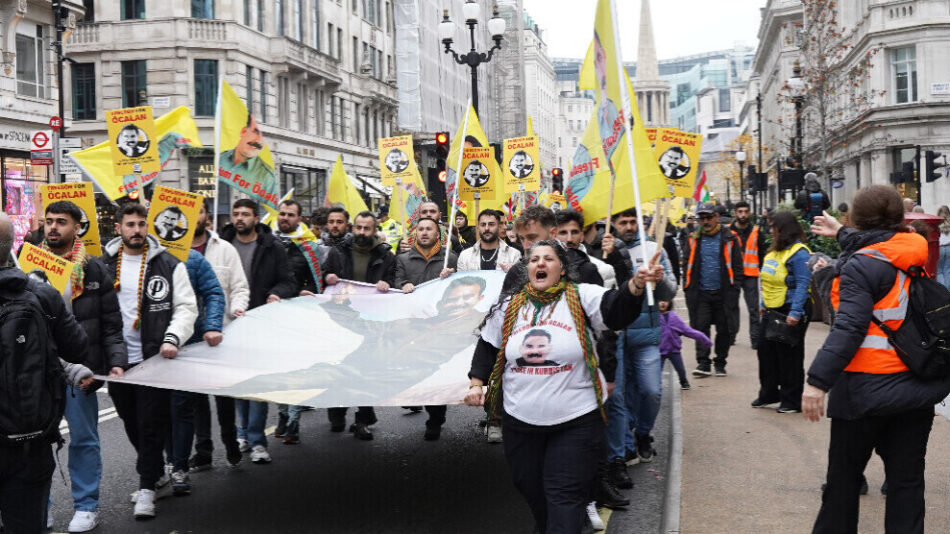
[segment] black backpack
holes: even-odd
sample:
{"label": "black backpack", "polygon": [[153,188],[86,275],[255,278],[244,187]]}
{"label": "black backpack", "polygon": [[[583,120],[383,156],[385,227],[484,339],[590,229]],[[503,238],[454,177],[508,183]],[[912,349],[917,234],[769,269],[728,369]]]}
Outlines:
{"label": "black backpack", "polygon": [[0,293],[0,445],[18,444],[38,440],[59,441],[59,427],[65,408],[64,372],[51,340],[46,314],[35,294],[27,289],[17,293]]}
{"label": "black backpack", "polygon": [[893,330],[875,317],[873,320],[883,331],[901,359],[912,373],[924,379],[935,379],[944,378],[950,375],[950,290],[929,276],[918,267],[904,272],[910,277],[908,307],[904,321],[897,330]]}

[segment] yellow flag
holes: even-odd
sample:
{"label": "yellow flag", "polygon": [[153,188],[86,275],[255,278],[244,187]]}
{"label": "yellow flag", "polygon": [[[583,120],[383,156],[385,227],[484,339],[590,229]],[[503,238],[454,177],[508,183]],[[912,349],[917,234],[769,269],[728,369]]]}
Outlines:
{"label": "yellow flag", "polygon": [[498,195],[499,183],[499,176],[491,171],[492,167],[497,168],[497,163],[493,166],[490,162],[495,162],[494,147],[473,147],[464,149],[462,162],[463,172],[462,180],[459,185],[459,197],[465,201],[484,200],[495,200]]}
{"label": "yellow flag", "polygon": [[[110,200],[116,200],[151,182],[158,176],[157,172],[139,175],[118,176],[114,174],[110,143],[106,141],[92,147],[72,153],[71,156],[87,177],[94,181]],[[177,149],[188,147],[202,147],[196,125],[187,106],[181,106],[155,119],[156,136],[160,139],[158,145],[159,159],[163,168]]]}
{"label": "yellow flag", "polygon": [[[480,125],[478,117],[473,107],[468,107],[467,126],[464,118],[451,141],[447,164],[446,194],[451,209],[451,201],[454,197],[457,185],[456,180],[460,152],[463,148],[480,147],[489,147],[488,139]],[[495,199],[480,201],[480,209],[496,209],[501,210],[504,204],[509,198],[504,195],[496,195]],[[465,213],[469,221],[476,220],[477,215],[474,211],[474,203],[457,200],[457,209]],[[492,175],[497,177],[502,175],[500,167],[493,157],[487,164]]]}
{"label": "yellow flag", "polygon": [[328,186],[326,205],[342,204],[351,217],[362,211],[368,210],[365,202],[359,192],[354,186],[345,172],[342,161],[342,156],[339,155],[332,171]]}
{"label": "yellow flag", "polygon": [[413,225],[418,215],[417,211],[420,204],[426,199],[426,190],[420,175],[417,170],[409,179],[403,180],[401,185],[394,186],[390,199],[388,216],[403,226],[408,225]]}
{"label": "yellow flag", "polygon": [[119,175],[134,173],[148,173],[159,172],[161,168],[157,146],[158,139],[151,106],[139,106],[139,107],[108,110],[106,114],[107,131],[110,143],[113,162],[113,173]]}
{"label": "yellow flag", "polygon": [[533,121],[532,117],[529,114],[527,117],[527,125],[526,136],[533,136],[535,135],[533,127]]}
{"label": "yellow flag", "polygon": [[250,115],[245,104],[227,82],[222,79],[220,83],[216,119],[216,154],[219,180],[258,200],[262,203],[277,207],[279,200],[279,186],[273,158],[259,125],[254,117]]}

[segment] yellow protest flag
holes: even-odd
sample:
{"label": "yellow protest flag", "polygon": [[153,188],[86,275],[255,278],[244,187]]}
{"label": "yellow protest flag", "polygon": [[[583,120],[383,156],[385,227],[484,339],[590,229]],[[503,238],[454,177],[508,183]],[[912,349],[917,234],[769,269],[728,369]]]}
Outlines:
{"label": "yellow protest flag", "polygon": [[390,199],[388,216],[405,228],[414,224],[419,206],[426,199],[426,190],[423,182],[417,170],[409,179],[403,180],[400,185],[394,186]]}
{"label": "yellow protest flag", "polygon": [[[106,141],[92,147],[72,153],[70,157],[75,161],[85,175],[99,186],[109,199],[114,201],[150,183],[158,176],[158,172],[143,174],[115,175],[113,167],[110,142]],[[180,106],[165,114],[155,120],[159,160],[163,168],[167,164],[176,149],[187,147],[201,147],[197,127],[187,106]]]}
{"label": "yellow protest flag", "polygon": [[541,175],[540,164],[540,154],[539,141],[537,136],[530,135],[525,137],[506,139],[503,144],[504,182],[504,191],[509,193],[531,191],[540,189],[540,179]]}
{"label": "yellow protest flag", "polygon": [[139,106],[139,107],[115,109],[106,111],[106,122],[113,164],[113,171],[115,175],[137,174],[157,172],[161,169],[157,146],[158,138],[151,106]]}
{"label": "yellow protest flag", "polygon": [[43,271],[51,285],[63,294],[66,288],[75,264],[28,242],[24,242],[18,260],[20,267],[26,274],[38,269]]}
{"label": "yellow protest flag", "polygon": [[526,136],[535,136],[535,135],[533,127],[533,120],[532,118],[529,114],[527,117],[527,123]]}
{"label": "yellow protest flag", "polygon": [[463,153],[462,166],[463,170],[462,179],[459,185],[459,197],[464,201],[477,200],[495,200],[498,188],[499,176],[491,171],[492,167],[497,168],[497,163],[493,166],[490,162],[495,162],[493,146],[464,148]]}
{"label": "yellow protest flag", "polygon": [[419,172],[415,162],[412,135],[394,137],[378,139],[378,146],[380,169],[380,178],[383,185],[389,187],[395,186],[398,181],[405,181],[414,178]]}
{"label": "yellow protest flag", "polygon": [[[474,108],[470,105],[468,110],[467,117],[462,120],[451,142],[447,163],[446,198],[453,199],[456,193],[459,156],[463,148],[480,147],[489,147],[490,143],[481,126]],[[457,209],[464,212],[470,221],[476,220],[477,215],[473,203],[457,199],[456,204]],[[501,210],[504,204],[508,199],[503,195],[497,195],[494,199],[481,202],[480,209],[496,209]],[[491,162],[486,162],[492,175],[501,177],[501,170],[496,160],[492,158]],[[451,199],[449,205],[451,209]]]}
{"label": "yellow protest flag", "polygon": [[42,205],[44,212],[49,205],[58,201],[68,201],[78,207],[81,213],[80,227],[77,237],[81,239],[87,252],[93,256],[102,256],[101,245],[93,187],[90,182],[72,182],[74,183],[50,184],[40,184]]}
{"label": "yellow protest flag", "polygon": [[326,201],[326,205],[341,204],[351,216],[368,209],[362,197],[359,192],[351,182],[344,169],[341,155],[339,155],[334,166],[328,184]]}
{"label": "yellow protest flag", "polygon": [[147,228],[149,233],[156,237],[168,252],[182,261],[187,261],[191,243],[194,237],[194,230],[203,202],[203,196],[198,194],[157,185],[151,200],[147,221]]}
{"label": "yellow protest flag", "polygon": [[273,158],[269,147],[264,139],[262,130],[256,119],[249,113],[245,104],[229,84],[221,78],[215,121],[217,175],[219,180],[258,200],[262,203],[277,207],[279,200],[279,186]]}

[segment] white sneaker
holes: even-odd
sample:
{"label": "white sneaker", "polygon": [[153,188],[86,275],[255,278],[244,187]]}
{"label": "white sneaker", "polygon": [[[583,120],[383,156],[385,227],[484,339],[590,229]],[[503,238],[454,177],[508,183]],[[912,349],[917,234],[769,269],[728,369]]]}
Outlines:
{"label": "white sneaker", "polygon": [[155,499],[155,490],[140,489],[137,496],[137,500],[134,507],[134,517],[137,519],[145,519],[154,518],[156,514]]}
{"label": "white sneaker", "polygon": [[[170,478],[168,475],[164,475],[155,483],[155,500],[158,500],[168,496],[171,494]],[[130,494],[131,500],[132,503],[136,503],[138,496],[138,490]]]}
{"label": "white sneaker", "polygon": [[252,463],[259,463],[257,464],[270,463],[271,461],[271,457],[265,447],[261,445],[255,445],[252,449],[251,455],[251,459]]}
{"label": "white sneaker", "polygon": [[240,452],[245,453],[251,450],[251,448],[248,440],[239,438],[240,439],[237,439],[239,446],[239,448]]}
{"label": "white sneaker", "polygon": [[501,443],[503,439],[502,438],[502,429],[500,425],[496,423],[489,423],[486,428],[487,442],[490,443]]}
{"label": "white sneaker", "polygon": [[604,530],[606,526],[600,516],[596,506],[595,502],[592,502],[587,505],[586,512],[594,530],[596,531],[600,531]]}
{"label": "white sneaker", "polygon": [[68,533],[78,533],[90,531],[98,525],[97,512],[91,511],[76,511],[68,527]]}

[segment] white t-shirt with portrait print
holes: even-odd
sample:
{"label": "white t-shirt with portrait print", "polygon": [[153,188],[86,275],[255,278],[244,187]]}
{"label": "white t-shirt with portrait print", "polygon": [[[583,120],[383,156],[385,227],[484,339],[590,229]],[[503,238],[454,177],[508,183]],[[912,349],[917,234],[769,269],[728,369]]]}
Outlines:
{"label": "white t-shirt with portrait print", "polygon": [[[521,307],[506,348],[506,364],[502,381],[504,410],[512,417],[529,424],[539,426],[552,426],[572,420],[598,408],[595,391],[566,298],[562,296],[558,301],[542,308],[534,325],[535,307],[530,302]],[[600,306],[606,288],[590,284],[580,284],[578,289],[581,303],[589,320],[588,327],[598,331],[607,329],[603,322]],[[510,299],[489,318],[481,332],[482,339],[496,347],[501,347],[505,311]],[[606,400],[606,381],[598,369],[599,377]]]}

